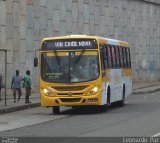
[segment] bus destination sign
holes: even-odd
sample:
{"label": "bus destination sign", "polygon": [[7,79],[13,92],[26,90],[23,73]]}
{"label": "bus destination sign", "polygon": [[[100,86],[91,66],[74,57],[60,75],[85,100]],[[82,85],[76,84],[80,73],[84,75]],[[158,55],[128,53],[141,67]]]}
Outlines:
{"label": "bus destination sign", "polygon": [[71,49],[86,48],[90,49],[94,48],[93,49],[97,48],[97,43],[95,39],[65,39],[61,40],[47,40],[42,43],[42,50],[53,50],[57,49],[56,50],[60,49],[64,50],[62,49]]}

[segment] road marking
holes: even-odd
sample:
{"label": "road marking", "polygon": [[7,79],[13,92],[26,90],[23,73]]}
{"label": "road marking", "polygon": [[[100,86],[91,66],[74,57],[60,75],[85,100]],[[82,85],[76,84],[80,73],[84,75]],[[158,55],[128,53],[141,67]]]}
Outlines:
{"label": "road marking", "polygon": [[160,132],[156,134],[151,137],[159,137],[160,136]]}

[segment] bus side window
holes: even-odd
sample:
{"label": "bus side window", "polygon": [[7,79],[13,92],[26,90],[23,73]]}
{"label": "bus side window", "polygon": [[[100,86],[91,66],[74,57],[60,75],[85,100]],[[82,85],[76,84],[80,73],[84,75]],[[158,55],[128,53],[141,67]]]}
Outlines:
{"label": "bus side window", "polygon": [[116,64],[117,68],[121,68],[120,67],[119,55],[118,46],[115,46],[115,52],[116,60]]}
{"label": "bus side window", "polygon": [[109,67],[108,54],[107,45],[104,45],[104,46],[106,49],[106,53],[107,57],[105,61],[106,66],[104,67],[109,68]]}
{"label": "bus side window", "polygon": [[131,67],[131,62],[130,53],[130,49],[128,48],[126,48],[127,54],[128,63],[128,67]]}
{"label": "bus side window", "polygon": [[129,62],[128,55],[127,48],[124,48],[126,57],[126,65],[127,69],[129,66]]}
{"label": "bus side window", "polygon": [[117,48],[118,52],[117,50],[118,54],[119,64],[119,68],[123,67],[122,66],[121,57],[120,51],[120,47],[118,45]]}
{"label": "bus side window", "polygon": [[123,60],[124,66],[122,67],[127,67],[126,54],[125,49],[126,48],[122,47]]}
{"label": "bus side window", "polygon": [[112,62],[113,66],[111,67],[116,68],[116,66],[115,53],[114,46],[111,46],[111,50]]}
{"label": "bus side window", "polygon": [[115,64],[115,68],[117,68],[118,67],[117,60],[116,47],[115,46],[111,46],[113,47],[114,55]]}
{"label": "bus side window", "polygon": [[122,69],[124,66],[123,60],[122,47],[119,47],[120,56],[121,64]]}
{"label": "bus side window", "polygon": [[107,56],[108,60],[108,67],[111,68],[112,68],[112,64],[111,53],[111,48],[108,44],[107,48],[107,52],[108,58]]}
{"label": "bus side window", "polygon": [[131,57],[130,50],[129,48],[129,55],[130,63],[130,67],[132,67]]}

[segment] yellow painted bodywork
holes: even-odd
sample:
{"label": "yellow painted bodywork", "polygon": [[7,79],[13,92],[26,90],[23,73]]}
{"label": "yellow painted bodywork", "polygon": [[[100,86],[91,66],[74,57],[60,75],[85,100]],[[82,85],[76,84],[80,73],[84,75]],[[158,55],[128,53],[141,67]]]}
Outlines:
{"label": "yellow painted bodywork", "polygon": [[109,69],[107,69],[105,75],[104,77],[103,75],[103,82],[110,82],[111,80],[111,70]]}
{"label": "yellow painted bodywork", "polygon": [[120,42],[120,46],[125,47],[129,47],[129,44],[127,42],[121,41]]}
{"label": "yellow painted bodywork", "polygon": [[[102,89],[100,85],[101,85],[102,79],[100,78],[95,81],[88,82],[84,83],[68,84],[60,84],[45,82],[42,80],[40,80],[41,89],[40,90],[41,102],[41,106],[45,107],[60,106],[74,106],[97,105],[101,105],[101,93]],[[75,89],[74,87],[78,86],[78,87],[82,86],[86,86],[86,88],[81,90],[77,90],[63,91],[56,90],[56,87],[60,87],[60,85],[62,89],[63,88],[71,87],[71,86]],[[49,88],[51,87],[55,87],[54,94],[49,96],[44,93],[43,90],[45,88]],[[94,86],[98,86],[99,88],[98,92],[94,95],[90,95],[88,94],[89,92]],[[80,101],[78,102],[62,102],[61,100],[62,98],[69,99],[80,99]],[[97,98],[98,102],[88,102],[88,99],[92,99],[93,98]],[[56,101],[56,99],[59,102],[58,104]],[[69,95],[71,93],[74,95]],[[86,101],[83,103],[84,99]]]}
{"label": "yellow painted bodywork", "polygon": [[[88,55],[89,56],[93,55],[97,55],[97,51],[84,51],[86,52],[82,55]],[[64,51],[62,52],[62,51],[57,53],[58,56],[66,56],[70,53],[65,51],[64,53]],[[53,53],[49,52],[51,53],[47,53],[48,58],[49,57],[52,56],[56,56],[55,53],[51,52]],[[78,56],[81,54],[81,51],[75,51],[75,55]],[[73,51],[73,50],[72,49],[72,51]]]}
{"label": "yellow painted bodywork", "polygon": [[[101,105],[102,99],[102,81],[109,82],[111,81],[111,69],[107,69],[106,72],[106,73],[102,80],[101,60],[100,56],[99,55],[100,74],[99,78],[94,81],[87,82],[81,83],[68,84],[62,83],[56,83],[46,82],[41,79],[41,75],[40,78],[40,92],[41,104],[43,107],[62,106],[77,106],[96,105]],[[97,40],[98,45],[102,44],[106,44],[109,42],[106,40],[102,38],[104,37],[90,36],[62,36],[60,37],[55,37],[45,38],[42,40],[42,44],[45,40],[49,40],[68,39],[73,38],[78,39],[82,38],[93,39]],[[71,87],[71,86],[75,87],[76,86],[80,87],[82,86],[86,86],[86,88],[82,90],[78,90],[74,91],[70,90],[71,91],[58,91],[53,88],[54,87],[66,87],[64,88]],[[98,50],[98,54],[100,54],[100,49],[99,46],[97,51],[94,50],[96,49],[87,49],[84,54],[85,55],[96,55]],[[46,88],[52,88],[54,91],[53,95],[48,96],[42,91]],[[88,95],[89,91],[95,86],[98,86],[99,88],[98,92],[94,95]],[[62,103],[61,98],[70,99],[74,98],[72,99],[80,98],[79,102],[63,102]],[[55,54],[53,51],[49,50],[45,51],[40,51],[40,60],[41,62],[41,53],[43,52],[47,52],[47,56],[55,56]],[[123,72],[122,72],[124,76],[131,76],[131,70],[126,69],[122,69]],[[58,53],[59,56],[65,56],[69,53],[65,50],[59,50]],[[128,47],[128,43],[127,42],[119,41],[120,43],[119,47],[120,46]],[[88,99],[92,99],[93,98],[97,98],[98,100],[98,102],[88,102]],[[80,55],[81,53],[81,51],[75,49],[75,53],[76,55]],[[117,76],[116,75],[114,80],[119,80],[119,77]],[[39,61],[40,72],[42,67],[43,70],[43,68],[40,63]],[[62,96],[58,94],[63,94],[66,96]],[[74,94],[76,95],[69,95],[70,93]],[[79,93],[82,93],[80,96]],[[74,49],[70,50],[73,51],[73,50]],[[57,99],[58,103],[56,101]],[[84,101],[85,99],[85,103]]]}
{"label": "yellow painted bodywork", "polygon": [[127,68],[129,69],[122,69],[122,76],[127,76],[125,77],[130,76],[131,78],[132,74],[132,69],[130,68],[131,69]]}

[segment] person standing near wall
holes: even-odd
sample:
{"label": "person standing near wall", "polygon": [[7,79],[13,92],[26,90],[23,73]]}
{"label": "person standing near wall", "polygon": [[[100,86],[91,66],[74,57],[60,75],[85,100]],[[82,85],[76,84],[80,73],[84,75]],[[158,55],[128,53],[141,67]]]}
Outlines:
{"label": "person standing near wall", "polygon": [[19,70],[16,70],[16,75],[13,75],[11,85],[11,89],[13,90],[14,102],[16,102],[16,91],[18,91],[18,96],[19,94],[18,99],[19,102],[21,95],[21,84],[22,78],[19,74]]}
{"label": "person standing near wall", "polygon": [[32,82],[31,84],[30,72],[28,69],[26,72],[26,76],[24,78],[24,85],[26,93],[25,98],[25,103],[32,103],[29,101],[29,97],[31,94],[31,86]]}
{"label": "person standing near wall", "polygon": [[1,94],[2,82],[2,74],[0,74],[0,102],[1,100]]}

